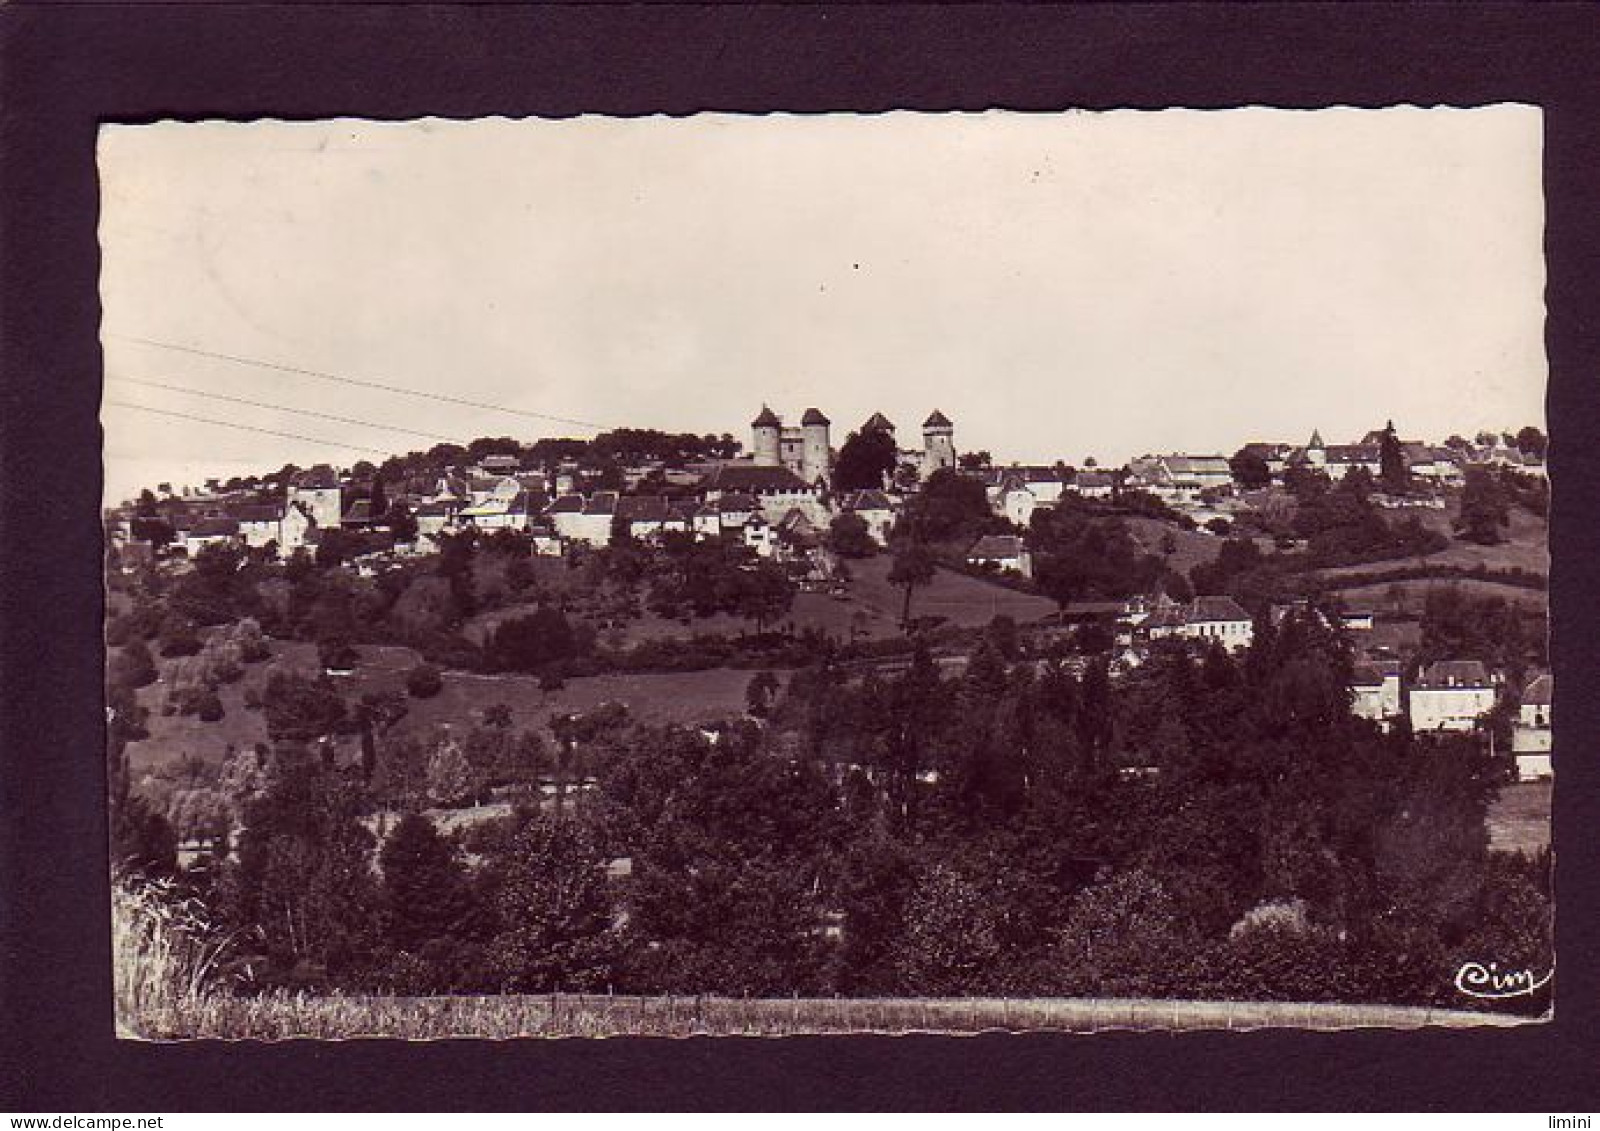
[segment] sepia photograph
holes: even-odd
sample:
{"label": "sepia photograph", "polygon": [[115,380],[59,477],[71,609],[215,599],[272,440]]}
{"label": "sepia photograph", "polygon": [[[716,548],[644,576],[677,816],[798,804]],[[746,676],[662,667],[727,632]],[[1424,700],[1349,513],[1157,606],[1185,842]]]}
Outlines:
{"label": "sepia photograph", "polygon": [[118,1036],[136,1040],[700,1036],[1522,1026],[1554,1017],[1549,509],[1542,111],[1510,103],[1467,108],[1010,112],[104,123],[98,137],[110,934]]}

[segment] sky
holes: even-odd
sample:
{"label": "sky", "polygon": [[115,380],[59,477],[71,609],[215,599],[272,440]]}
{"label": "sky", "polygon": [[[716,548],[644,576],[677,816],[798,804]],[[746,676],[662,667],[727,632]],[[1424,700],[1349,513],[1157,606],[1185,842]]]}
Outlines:
{"label": "sky", "polygon": [[[997,460],[1114,464],[1145,452],[1229,453],[1248,440],[1351,442],[1391,418],[1407,439],[1542,424],[1545,383],[1540,112],[1532,108],[1277,110],[604,118],[454,121],[205,122],[103,127],[100,140],[105,465],[110,499],[162,481],[180,484],[324,461],[338,465],[481,435],[591,435],[597,426],[747,434],[763,402],[795,422],[813,404],[833,419],[835,444],[876,410],[886,413],[908,445],[935,406],[954,421],[957,450],[989,449]],[[294,434],[295,440],[172,418],[127,405]],[[489,408],[407,396],[395,389],[431,392]],[[293,370],[384,384],[383,391]]]}

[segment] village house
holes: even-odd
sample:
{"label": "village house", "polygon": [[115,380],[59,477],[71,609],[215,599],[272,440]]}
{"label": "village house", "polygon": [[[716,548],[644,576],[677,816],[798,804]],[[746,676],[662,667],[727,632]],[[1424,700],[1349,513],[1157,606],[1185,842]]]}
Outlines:
{"label": "village house", "polygon": [[192,525],[183,531],[179,544],[192,557],[207,546],[232,544],[240,539],[240,525],[237,519],[215,517],[196,520]]}
{"label": "village house", "polygon": [[979,539],[969,550],[966,556],[967,564],[982,568],[993,568],[1001,572],[1015,573],[1025,578],[1032,578],[1032,564],[1031,555],[1023,538],[1013,535],[988,535]]}
{"label": "village house", "polygon": [[488,477],[507,476],[514,475],[521,467],[521,459],[518,455],[502,454],[492,454],[481,457],[475,470],[477,475]]}
{"label": "village house", "polygon": [[1358,662],[1354,666],[1351,684],[1352,696],[1352,713],[1357,717],[1375,721],[1387,732],[1393,719],[1402,716],[1404,709],[1400,663],[1396,661],[1380,660]]}
{"label": "village house", "polygon": [[621,496],[616,502],[615,521],[617,528],[626,524],[629,535],[637,540],[657,539],[667,529],[686,529],[681,515],[674,515],[667,499],[657,495]]}
{"label": "village house", "polygon": [[1522,692],[1518,716],[1513,732],[1513,749],[1519,780],[1546,779],[1552,777],[1552,676],[1548,673],[1543,673],[1531,679]]}
{"label": "village house", "polygon": [[824,523],[828,516],[817,483],[803,480],[787,467],[745,463],[727,463],[717,467],[700,484],[700,493],[706,502],[717,503],[727,494],[736,494],[754,499],[767,523],[779,522],[791,509],[799,508],[815,521]]}
{"label": "village house", "polygon": [[876,490],[862,490],[849,493],[841,500],[840,509],[842,513],[854,514],[865,522],[868,535],[879,545],[887,545],[895,519],[895,512],[892,502],[884,492]]}
{"label": "village house", "polygon": [[309,518],[320,528],[329,529],[340,527],[343,514],[342,491],[338,477],[329,465],[320,464],[296,475],[291,482],[285,508],[298,505],[304,508]]}
{"label": "village house", "polygon": [[1094,499],[1109,499],[1114,495],[1116,483],[1115,476],[1109,471],[1097,469],[1087,469],[1076,472],[1070,488],[1083,498]]}
{"label": "village house", "polygon": [[413,510],[413,517],[417,524],[419,539],[435,537],[454,526],[459,504],[455,498],[422,502]]}
{"label": "village house", "polygon": [[1187,506],[1198,502],[1203,494],[1217,495],[1232,490],[1232,472],[1228,460],[1220,455],[1194,456],[1179,453],[1170,455],[1142,456],[1130,461],[1124,486],[1130,489],[1149,492],[1172,506]]}
{"label": "village house", "polygon": [[1463,661],[1437,661],[1423,670],[1409,692],[1409,712],[1413,730],[1418,733],[1432,731],[1471,731],[1495,706],[1498,690],[1484,665],[1479,660]]}
{"label": "village house", "polygon": [[1150,640],[1176,638],[1219,642],[1231,652],[1248,648],[1253,638],[1253,621],[1249,614],[1231,597],[1224,595],[1195,596],[1188,604],[1159,606],[1148,612],[1139,626]]}
{"label": "village house", "polygon": [[252,548],[260,548],[275,542],[280,542],[280,524],[283,516],[278,507],[268,504],[245,504],[233,508],[232,516],[238,523],[239,533],[246,545]]}
{"label": "village house", "polygon": [[493,499],[509,501],[524,489],[516,477],[507,475],[474,476],[467,480],[467,496],[470,506],[481,505]]}
{"label": "village house", "polygon": [[[595,491],[586,498],[578,495],[567,496],[557,500],[546,513],[562,537],[568,541],[602,547],[610,545],[619,494],[611,491]],[[578,506],[573,509],[574,500]]]}
{"label": "village house", "polygon": [[504,530],[522,531],[528,529],[533,521],[545,511],[548,501],[543,494],[520,489],[509,497],[498,493],[462,509],[456,517],[459,522],[485,532]]}

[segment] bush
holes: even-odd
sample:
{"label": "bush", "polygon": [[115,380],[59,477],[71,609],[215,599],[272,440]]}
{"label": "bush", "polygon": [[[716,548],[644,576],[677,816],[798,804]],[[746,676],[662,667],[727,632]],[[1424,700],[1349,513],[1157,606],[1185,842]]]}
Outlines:
{"label": "bush", "polygon": [[325,670],[336,671],[349,671],[355,669],[359,658],[356,650],[349,640],[337,637],[330,637],[319,642],[318,647],[319,662]]}
{"label": "bush", "polygon": [[221,720],[225,714],[222,702],[216,691],[208,689],[200,698],[196,713],[200,721],[209,723]]}
{"label": "bush", "polygon": [[183,618],[173,617],[167,620],[163,626],[159,640],[159,654],[166,658],[193,656],[200,651],[202,644],[193,623]]}
{"label": "bush", "polygon": [[427,662],[416,666],[406,675],[406,689],[413,698],[425,699],[435,696],[443,689],[442,677],[438,668]]}

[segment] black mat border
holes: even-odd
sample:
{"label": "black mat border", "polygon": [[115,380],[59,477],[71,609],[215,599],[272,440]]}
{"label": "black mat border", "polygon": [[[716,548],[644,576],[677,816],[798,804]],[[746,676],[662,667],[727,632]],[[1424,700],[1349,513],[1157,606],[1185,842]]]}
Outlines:
{"label": "black mat border", "polygon": [[[1600,11],[1589,5],[640,6],[227,5],[135,3],[0,7],[0,742],[0,1109],[50,1111],[644,1109],[1431,1109],[1578,1112],[1597,1106],[1596,875],[1600,873],[1596,778],[1595,610],[1600,340]],[[401,1044],[144,1046],[113,1041],[109,1020],[99,698],[99,474],[95,130],[98,120],[541,115],[839,110],[1488,104],[1509,99],[1546,109],[1555,647],[1559,687],[1559,1017],[1553,1025],[1514,1031],[1225,1034]]]}

